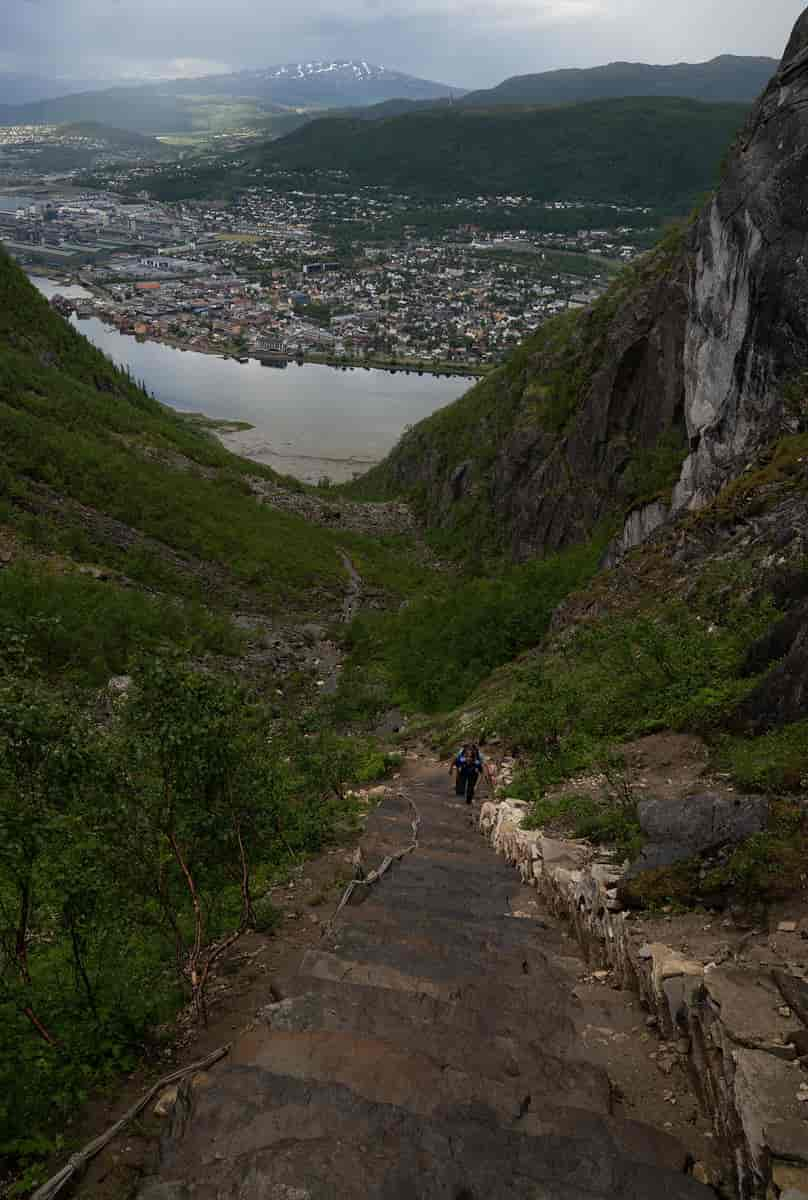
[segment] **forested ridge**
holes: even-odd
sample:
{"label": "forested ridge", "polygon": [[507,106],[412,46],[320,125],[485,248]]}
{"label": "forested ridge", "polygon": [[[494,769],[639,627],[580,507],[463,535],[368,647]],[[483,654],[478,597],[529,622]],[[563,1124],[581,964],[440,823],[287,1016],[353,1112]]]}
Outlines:
{"label": "forested ridge", "polygon": [[265,176],[284,186],[339,190],[345,184],[389,187],[419,198],[451,198],[512,193],[531,196],[537,203],[566,200],[651,206],[669,213],[685,213],[718,183],[721,162],[749,110],[741,103],[705,103],[688,99],[628,98],[559,105],[499,105],[488,107],[429,106],[370,121],[366,115],[323,116],[277,140],[260,144],[237,158],[167,167],[144,179],[151,193],[168,200],[233,193]]}
{"label": "forested ridge", "polygon": [[266,147],[258,161],[299,170],[340,171],[358,183],[389,186],[407,191],[440,194],[527,194],[544,201],[568,199],[665,205],[689,211],[696,199],[717,184],[718,165],[747,114],[745,104],[706,104],[691,100],[627,98],[553,107],[440,108],[374,121],[323,118]]}

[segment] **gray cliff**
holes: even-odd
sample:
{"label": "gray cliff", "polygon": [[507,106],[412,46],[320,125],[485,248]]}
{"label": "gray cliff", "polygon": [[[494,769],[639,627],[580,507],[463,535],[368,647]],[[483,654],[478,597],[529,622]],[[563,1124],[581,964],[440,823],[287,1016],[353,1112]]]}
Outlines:
{"label": "gray cliff", "polygon": [[684,345],[685,415],[691,450],[673,497],[673,510],[703,507],[759,447],[795,425],[799,415],[789,410],[784,394],[808,364],[808,16],[806,10],[797,23],[779,70],[756,106],[730,157],[719,192],[700,217],[693,233],[689,309]]}

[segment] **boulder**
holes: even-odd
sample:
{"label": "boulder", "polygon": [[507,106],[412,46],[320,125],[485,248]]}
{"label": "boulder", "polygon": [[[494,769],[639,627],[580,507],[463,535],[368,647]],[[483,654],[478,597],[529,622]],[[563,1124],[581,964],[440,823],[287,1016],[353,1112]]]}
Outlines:
{"label": "boulder", "polygon": [[640,825],[648,840],[639,856],[626,872],[625,879],[631,879],[644,872],[672,865],[717,849],[721,846],[738,843],[766,828],[768,817],[768,800],[759,796],[725,796],[715,793],[701,793],[681,799],[651,799],[641,802],[637,808]]}

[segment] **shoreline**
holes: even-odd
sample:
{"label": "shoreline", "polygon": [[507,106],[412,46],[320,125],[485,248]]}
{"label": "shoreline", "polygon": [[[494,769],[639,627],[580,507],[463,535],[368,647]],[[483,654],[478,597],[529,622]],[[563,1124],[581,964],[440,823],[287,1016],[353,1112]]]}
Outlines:
{"label": "shoreline", "polygon": [[210,433],[230,452],[248,460],[270,467],[280,475],[290,475],[306,484],[315,485],[326,479],[331,483],[347,483],[364,474],[379,462],[382,458],[365,458],[355,455],[341,458],[277,450],[263,432],[254,428],[237,430],[208,427]]}
{"label": "shoreline", "polygon": [[[391,373],[459,377],[473,380],[485,377],[497,364],[456,363],[447,361],[403,360],[381,356],[365,358],[348,358],[320,351],[310,351],[299,354],[292,354],[273,363],[263,364],[283,369],[288,365],[310,363],[345,370],[380,370]],[[166,334],[161,336],[137,334],[130,329],[122,327],[110,314],[102,310],[83,317],[76,313],[79,329],[82,320],[94,317],[125,336],[132,336],[138,341],[167,345],[184,352],[194,352],[239,361],[263,361],[258,355],[235,345],[189,344],[183,340]],[[87,281],[79,275],[75,279],[61,277],[54,273],[37,277],[50,279],[65,286],[80,286],[93,293],[98,299],[109,300],[102,287],[93,281]]]}

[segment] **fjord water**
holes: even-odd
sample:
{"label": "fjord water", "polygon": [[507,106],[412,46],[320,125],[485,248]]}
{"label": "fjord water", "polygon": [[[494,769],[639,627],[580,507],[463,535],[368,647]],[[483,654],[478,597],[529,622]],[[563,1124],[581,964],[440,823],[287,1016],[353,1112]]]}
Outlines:
{"label": "fjord water", "polygon": [[[150,341],[142,342],[94,318],[76,320],[72,322],[90,340],[147,387],[156,398],[173,408],[226,420],[249,422],[253,429],[223,434],[222,439],[231,450],[313,483],[325,475],[340,483],[367,469],[391,449],[405,428],[453,401],[470,386],[470,379],[358,369],[343,370],[317,364],[290,364],[284,369],[265,367],[255,360],[242,363]],[[35,277],[32,281],[48,298],[58,292],[75,299],[91,295],[86,290]]]}

